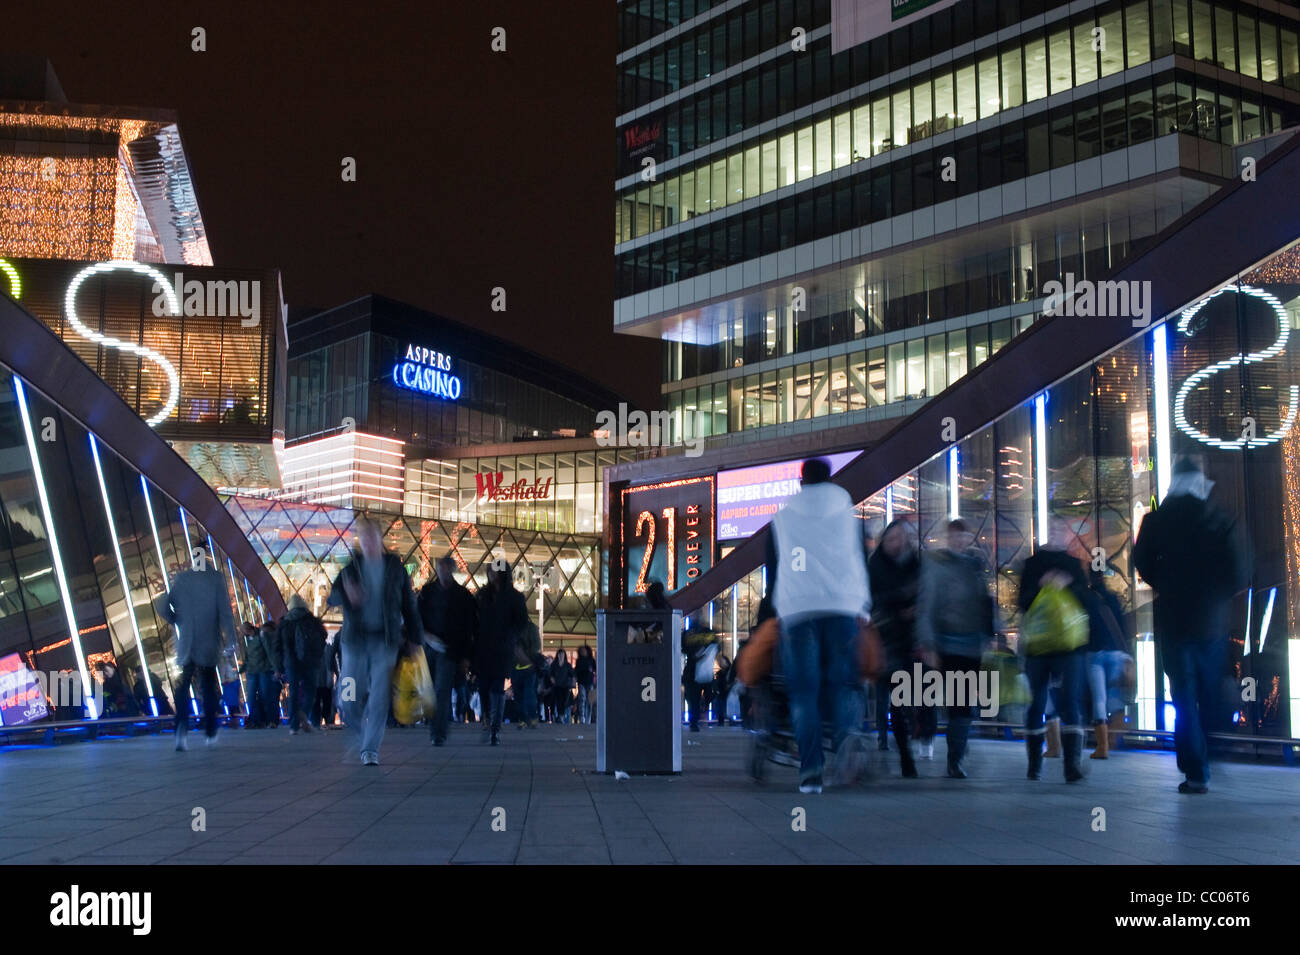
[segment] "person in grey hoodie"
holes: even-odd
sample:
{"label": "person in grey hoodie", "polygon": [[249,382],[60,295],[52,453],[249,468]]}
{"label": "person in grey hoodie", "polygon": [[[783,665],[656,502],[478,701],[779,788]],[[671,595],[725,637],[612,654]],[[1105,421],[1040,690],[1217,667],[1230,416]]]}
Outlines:
{"label": "person in grey hoodie", "polygon": [[[922,562],[921,586],[916,615],[918,648],[928,664],[943,670],[945,687],[969,687],[969,677],[978,678],[984,645],[993,638],[993,607],[983,560],[972,550],[973,534],[961,519],[948,522],[946,548],[927,553]],[[972,700],[944,700],[948,711],[947,750],[947,775],[952,778],[964,779],[968,776],[963,765],[974,709]]]}
{"label": "person in grey hoodie", "polygon": [[177,662],[181,668],[181,678],[176,690],[176,751],[187,750],[188,712],[191,684],[196,674],[200,677],[204,711],[204,725],[207,744],[214,745],[217,736],[220,693],[217,667],[225,647],[235,641],[235,625],[230,595],[224,576],[206,559],[206,550],[200,547],[195,552],[195,567],[177,573],[168,591],[158,597],[155,606],[160,617],[174,626]]}
{"label": "person in grey hoodie", "polygon": [[833,719],[832,745],[838,752],[861,720],[861,685],[856,650],[861,618],[869,618],[871,607],[863,532],[848,491],[830,482],[830,465],[823,459],[809,459],[802,464],[801,489],[774,518],[768,546],[767,585],[782,626],[781,653],[800,760],[800,793],[821,793],[823,783],[822,704]]}

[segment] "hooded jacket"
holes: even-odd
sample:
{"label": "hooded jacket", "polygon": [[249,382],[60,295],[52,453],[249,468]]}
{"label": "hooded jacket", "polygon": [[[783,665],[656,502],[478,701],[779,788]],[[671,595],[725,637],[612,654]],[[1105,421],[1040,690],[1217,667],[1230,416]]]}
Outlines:
{"label": "hooded jacket", "polygon": [[290,610],[282,622],[279,631],[282,656],[281,672],[314,672],[319,666],[326,644],[326,632],[322,622],[305,607],[298,607]]}
{"label": "hooded jacket", "polygon": [[804,486],[773,519],[769,539],[768,584],[775,611],[786,625],[819,616],[868,616],[871,608],[862,525],[855,514],[849,493],[834,483],[825,482]]}

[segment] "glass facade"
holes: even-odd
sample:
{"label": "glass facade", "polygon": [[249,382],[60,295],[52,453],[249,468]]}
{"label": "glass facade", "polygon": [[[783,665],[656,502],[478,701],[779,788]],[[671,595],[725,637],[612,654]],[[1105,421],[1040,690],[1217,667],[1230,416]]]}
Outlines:
{"label": "glass facade", "polygon": [[[137,414],[153,423],[174,393],[163,365],[138,353],[143,347],[157,353],[170,364],[177,378],[174,408],[155,425],[161,435],[174,439],[269,442],[282,423],[275,396],[285,349],[277,273],[197,267],[149,266],[174,286],[179,272],[184,288],[176,290],[182,314],[171,314],[154,276],[125,269],[92,275],[77,286],[78,320],[86,331],[76,328],[65,312],[65,298],[72,281],[92,263],[45,259],[7,259],[21,279],[21,305],[53,330],[74,353],[103,379]],[[86,333],[115,339],[119,344],[92,340]]]}
{"label": "glass facade", "polygon": [[598,410],[505,371],[454,356],[452,371],[463,383],[459,399],[452,401],[396,386],[391,373],[409,343],[392,336],[368,332],[294,352],[288,363],[286,429],[290,441],[340,429],[349,416],[360,430],[419,446],[491,444],[560,431],[578,435],[591,434]]}
{"label": "glass facade", "polygon": [[[496,558],[504,558],[515,571],[515,585],[524,593],[531,613],[537,613],[538,588],[544,588],[543,630],[551,634],[594,635],[600,576],[600,541],[597,535],[550,533],[522,528],[508,528],[459,520],[370,514],[385,524],[385,545],[402,559],[417,589],[431,577],[437,559],[450,552],[458,563],[457,579],[474,591],[486,584],[488,568]],[[358,514],[351,509],[232,496],[225,499],[226,507],[262,558],[286,599],[300,593],[312,611],[333,624],[341,623],[340,611],[325,604],[330,589],[354,545],[351,528]],[[538,582],[537,576],[549,573],[549,579]]]}
{"label": "glass facade", "polygon": [[[1210,500],[1237,518],[1254,565],[1249,590],[1235,597],[1231,618],[1231,681],[1256,680],[1258,699],[1241,702],[1226,730],[1262,736],[1292,737],[1300,726],[1300,439],[1294,427],[1300,406],[1300,365],[1289,337],[1300,325],[1300,247],[1293,246],[1219,290],[1215,290],[1007,414],[868,498],[858,508],[873,539],[889,520],[907,516],[923,550],[941,546],[945,522],[956,515],[971,523],[996,585],[999,608],[1013,636],[1018,623],[1016,596],[1021,565],[1042,541],[1052,516],[1066,517],[1076,536],[1070,550],[1083,561],[1102,570],[1125,612],[1124,625],[1137,666],[1137,688],[1128,713],[1139,729],[1172,729],[1158,643],[1153,640],[1152,592],[1131,567],[1131,551],[1144,515],[1159,504],[1177,454],[1200,453],[1215,484]],[[761,591],[761,569],[716,598],[701,614],[733,614],[738,633],[753,626],[757,600],[736,598]]]}
{"label": "glass facade", "polygon": [[[5,707],[4,724],[109,717],[155,716],[177,708],[174,690],[179,678],[172,628],[156,616],[154,604],[177,572],[191,564],[193,548],[203,545],[212,557],[212,570],[224,576],[235,619],[262,623],[265,611],[246,580],[204,528],[138,470],[45,397],[0,368],[0,658],[8,671],[24,669],[44,680],[46,704],[44,716]],[[231,662],[237,662],[240,648],[230,647]],[[110,678],[103,666],[117,670]]]}
{"label": "glass facade", "polygon": [[520,454],[454,459],[407,461],[404,513],[415,517],[476,522],[523,529],[584,534],[601,533],[605,509],[602,474],[608,466],[637,459],[635,450],[589,449],[579,451]]}

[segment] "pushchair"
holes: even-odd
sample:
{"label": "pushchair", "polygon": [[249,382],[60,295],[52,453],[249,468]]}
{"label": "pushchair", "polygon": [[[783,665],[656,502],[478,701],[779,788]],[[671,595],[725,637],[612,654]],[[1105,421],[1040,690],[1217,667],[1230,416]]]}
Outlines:
{"label": "pushchair", "polygon": [[[771,672],[743,692],[741,699],[744,722],[749,738],[746,756],[748,773],[757,783],[765,781],[770,763],[798,768],[800,764],[789,702],[778,654],[774,654]],[[823,713],[823,745],[832,782],[837,785],[865,782],[883,772],[885,755],[872,746],[862,728],[866,709],[866,687],[858,687],[857,694],[858,716],[838,752],[833,752],[832,723]]]}

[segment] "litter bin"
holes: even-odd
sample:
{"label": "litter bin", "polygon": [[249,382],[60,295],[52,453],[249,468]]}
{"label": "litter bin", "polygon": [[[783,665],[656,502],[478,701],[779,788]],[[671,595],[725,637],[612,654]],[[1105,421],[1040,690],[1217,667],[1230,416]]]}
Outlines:
{"label": "litter bin", "polygon": [[681,612],[665,610],[601,610],[597,612],[597,772],[609,773],[667,774],[681,772]]}

